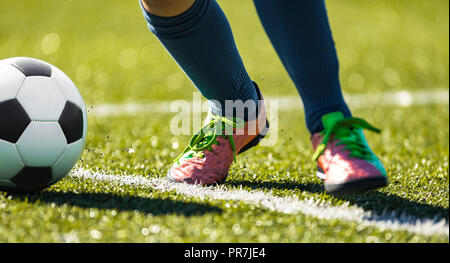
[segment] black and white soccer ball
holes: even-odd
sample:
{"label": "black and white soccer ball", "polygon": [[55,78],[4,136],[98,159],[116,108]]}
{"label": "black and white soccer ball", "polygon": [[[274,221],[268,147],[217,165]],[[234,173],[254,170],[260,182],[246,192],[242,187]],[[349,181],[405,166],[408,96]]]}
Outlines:
{"label": "black and white soccer ball", "polygon": [[38,59],[20,57],[0,60],[0,188],[22,192],[31,192],[41,190],[58,181],[69,173],[79,159],[84,148],[87,130],[87,116],[85,104],[81,95],[72,81],[60,70],[54,66]]}

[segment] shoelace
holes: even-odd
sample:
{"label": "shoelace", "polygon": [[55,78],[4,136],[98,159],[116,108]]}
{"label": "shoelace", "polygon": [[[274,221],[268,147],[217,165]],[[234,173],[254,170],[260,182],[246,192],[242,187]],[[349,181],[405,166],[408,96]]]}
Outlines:
{"label": "shoelace", "polygon": [[[228,140],[233,152],[234,162],[236,162],[236,149],[234,140],[232,134],[234,129],[239,129],[244,127],[244,121],[238,118],[231,120],[225,117],[214,115],[211,116],[211,121],[198,131],[191,139],[188,145],[184,150],[182,154],[175,159],[175,163],[187,153],[193,151],[192,155],[188,157],[196,156],[203,157],[203,151],[206,150],[212,151],[212,145],[215,144],[220,145],[220,141],[217,141],[218,136],[221,136]],[[197,155],[194,153],[199,153]]]}
{"label": "shoelace", "polygon": [[337,139],[341,141],[335,145],[347,145],[342,150],[348,150],[351,152],[349,156],[366,160],[370,159],[372,155],[371,150],[367,146],[357,130],[362,129],[367,129],[373,132],[380,133],[381,130],[373,126],[366,121],[362,119],[358,118],[350,118],[336,122],[333,125],[321,133],[324,137],[314,153],[312,159],[313,161],[317,161],[319,157],[323,154],[329,142]]}

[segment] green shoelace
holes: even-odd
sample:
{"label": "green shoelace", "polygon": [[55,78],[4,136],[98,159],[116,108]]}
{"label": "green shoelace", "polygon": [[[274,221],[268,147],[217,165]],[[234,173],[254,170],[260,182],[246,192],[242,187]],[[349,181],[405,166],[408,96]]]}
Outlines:
{"label": "green shoelace", "polygon": [[358,158],[366,160],[370,160],[373,154],[370,149],[367,145],[364,138],[358,131],[360,129],[366,129],[380,134],[381,130],[373,126],[366,121],[362,119],[358,118],[348,118],[336,122],[326,129],[320,133],[324,136],[313,155],[312,160],[315,161],[322,155],[331,139],[336,140],[336,139],[341,141],[336,145],[346,145],[343,150],[350,150],[350,157]]}
{"label": "green shoelace", "polygon": [[236,150],[235,143],[233,137],[233,130],[236,129],[244,128],[244,121],[238,118],[231,120],[225,117],[214,115],[210,116],[211,121],[202,127],[191,139],[188,145],[184,150],[182,154],[177,157],[174,161],[175,163],[179,161],[186,153],[191,152],[186,158],[199,157],[203,157],[203,151],[206,150],[212,151],[212,144],[220,145],[220,142],[217,140],[218,136],[221,136],[228,140],[233,151],[234,160],[236,163]]}

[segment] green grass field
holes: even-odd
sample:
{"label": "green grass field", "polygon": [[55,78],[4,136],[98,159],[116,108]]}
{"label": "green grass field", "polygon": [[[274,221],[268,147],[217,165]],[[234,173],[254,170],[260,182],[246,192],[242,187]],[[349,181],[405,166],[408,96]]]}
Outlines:
{"label": "green grass field", "polygon": [[[89,107],[89,130],[86,150],[74,173],[41,193],[22,195],[0,192],[0,242],[448,242],[449,200],[449,113],[448,99],[449,75],[449,1],[405,0],[328,0],[328,9],[341,62],[341,78],[345,94],[351,98],[364,96],[368,98],[396,93],[413,95],[413,99],[391,104],[373,103],[354,107],[354,115],[362,117],[384,130],[381,135],[366,134],[371,145],[386,166],[390,181],[389,187],[363,195],[333,196],[325,193],[321,181],[315,175],[315,163],[310,161],[312,151],[301,107],[285,109],[279,114],[279,139],[274,147],[258,147],[239,157],[225,185],[215,188],[186,188],[163,184],[162,180],[173,160],[189,140],[189,136],[170,137],[170,120],[175,114],[149,111],[102,116],[98,114],[100,105],[138,103],[142,105],[187,98],[191,100],[195,88],[147,28],[137,1],[64,1],[40,1],[0,1],[0,59],[18,56],[36,57],[57,65],[76,83]],[[289,79],[263,31],[251,1],[221,0],[221,4],[232,24],[238,46],[250,74],[259,84],[266,97],[296,96],[297,92]],[[434,92],[447,95],[447,99],[425,96]],[[104,176],[83,178],[80,174],[97,174]],[[215,196],[213,191],[224,191],[224,196]],[[356,217],[345,217],[356,210]],[[141,178],[138,184],[130,178]],[[344,210],[341,215],[332,211]],[[106,178],[118,178],[117,182]]]}

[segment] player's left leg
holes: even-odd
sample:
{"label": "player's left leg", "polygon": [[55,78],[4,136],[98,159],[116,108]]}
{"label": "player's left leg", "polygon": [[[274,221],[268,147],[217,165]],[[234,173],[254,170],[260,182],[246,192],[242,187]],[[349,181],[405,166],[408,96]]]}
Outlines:
{"label": "player's left leg", "polygon": [[368,146],[361,129],[367,129],[378,132],[379,131],[360,118],[353,118],[349,109],[346,104],[342,95],[339,77],[339,63],[329,23],[324,0],[285,0],[281,1],[265,0],[254,0],[259,15],[265,29],[271,40],[274,47],[301,95],[304,104],[307,126],[312,135],[312,142],[315,152],[313,159],[318,161],[319,174],[325,181],[325,188],[330,192],[337,193],[360,192],[377,188],[386,185],[387,181],[386,173],[381,163]]}
{"label": "player's left leg", "polygon": [[173,181],[193,184],[198,183],[207,185],[221,182],[226,179],[230,167],[236,159],[236,155],[256,146],[266,133],[267,123],[264,103],[262,95],[256,84],[253,83],[245,67],[238,51],[230,25],[223,11],[215,0],[142,0],[144,15],[151,30],[203,95],[207,98],[210,105],[210,113],[202,129],[194,135],[186,148],[174,162],[168,173],[168,178]]}

